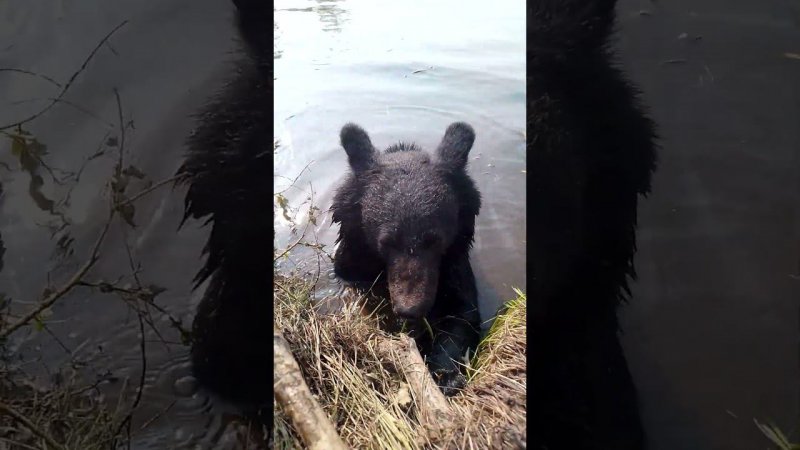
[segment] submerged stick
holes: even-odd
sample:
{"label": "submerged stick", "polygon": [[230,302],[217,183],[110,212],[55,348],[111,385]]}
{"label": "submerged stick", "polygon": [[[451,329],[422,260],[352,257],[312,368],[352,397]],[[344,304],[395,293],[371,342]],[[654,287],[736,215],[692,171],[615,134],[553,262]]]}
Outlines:
{"label": "submerged stick", "polygon": [[275,398],[290,419],[292,424],[306,445],[309,450],[348,450],[337,433],[332,423],[312,395],[304,380],[298,364],[294,358],[287,342],[279,332],[274,331],[274,390]]}
{"label": "submerged stick", "polygon": [[422,422],[428,431],[435,435],[453,426],[455,415],[448,401],[432,377],[412,338],[401,334],[398,339],[386,340],[382,339],[378,341],[377,349],[380,354],[388,360],[393,360],[397,361],[412,391],[419,413]]}

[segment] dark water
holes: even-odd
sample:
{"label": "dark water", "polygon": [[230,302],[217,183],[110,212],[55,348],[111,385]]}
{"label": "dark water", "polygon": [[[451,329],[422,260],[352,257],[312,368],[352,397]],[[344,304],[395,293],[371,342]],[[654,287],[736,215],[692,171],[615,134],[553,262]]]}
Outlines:
{"label": "dark water", "polygon": [[[400,140],[415,141],[429,151],[435,149],[449,123],[465,120],[475,128],[477,136],[470,158],[470,171],[485,201],[477,221],[473,265],[479,283],[481,315],[489,319],[503,301],[514,297],[512,287],[525,288],[525,158],[524,154],[525,104],[524,2],[513,0],[498,1],[489,9],[482,4],[453,1],[414,3],[361,0],[341,2],[280,1],[276,3],[275,126],[279,146],[275,156],[275,191],[284,191],[299,174],[293,186],[285,192],[290,205],[299,206],[313,195],[313,204],[322,210],[316,226],[309,227],[308,236],[331,249],[338,228],[330,226],[330,214],[325,214],[331,203],[335,188],[349,169],[346,155],[337,142],[340,127],[351,120],[365,127],[377,148],[384,148]],[[276,246],[281,249],[297,240],[283,214],[276,214]],[[316,268],[316,259],[299,250],[284,265]],[[296,228],[304,229],[308,205],[300,206]],[[320,283],[321,294],[335,292],[339,285]]]}
{"label": "dark water", "polygon": [[618,46],[625,66],[641,87],[663,137],[659,169],[654,178],[653,193],[640,209],[639,250],[636,260],[640,280],[634,286],[634,299],[623,311],[624,344],[635,381],[639,388],[644,422],[652,449],[764,449],[770,446],[752,422],[772,420],[797,437],[798,415],[798,306],[800,302],[800,140],[797,124],[800,117],[800,59],[790,55],[800,53],[800,4],[792,1],[682,0],[659,2],[624,0],[619,6],[621,32]]}
{"label": "dark water", "polygon": [[[46,114],[23,127],[48,149],[43,159],[60,180],[63,171],[77,171],[88,157],[103,149],[107,152],[86,165],[79,182],[56,183],[44,167],[35,171],[44,181],[39,191],[31,190],[31,174],[23,170],[7,136],[0,135],[0,180],[4,189],[0,227],[7,249],[0,279],[0,291],[13,298],[12,313],[27,311],[50,279],[58,286],[85,261],[108,213],[108,195],[104,185],[109,180],[121,140],[114,88],[118,89],[125,123],[133,122],[126,132],[124,164],[138,167],[153,183],[173,176],[182,158],[184,140],[194,126],[190,116],[219,88],[230,71],[236,46],[232,4],[215,1],[145,1],[93,2],[20,0],[0,2],[0,67],[25,69],[48,76],[63,86],[101,39],[124,20],[129,20],[97,52],[63,97],[67,103],[58,104]],[[139,328],[136,316],[118,297],[78,288],[55,305],[46,317],[49,331],[17,333],[10,347],[22,347],[26,359],[25,370],[46,380],[49,374],[72,359],[89,360],[88,376],[108,370],[117,379],[103,387],[110,396],[118,392],[127,377],[132,387],[138,386],[141,369]],[[207,232],[192,223],[177,233],[183,209],[183,191],[162,188],[136,201],[135,230],[115,222],[101,251],[101,259],[88,279],[113,281],[124,275],[120,286],[134,283],[125,242],[130,246],[132,259],[141,264],[140,279],[167,289],[155,302],[188,327],[199,295],[191,292],[191,278],[201,265],[200,252]],[[217,436],[228,424],[227,407],[191,387],[187,348],[178,344],[167,345],[146,325],[146,356],[145,388],[132,430],[159,415],[147,428],[134,434],[134,448],[212,448],[230,448],[231,435]],[[50,82],[20,73],[0,72],[0,126],[35,113],[62,89]],[[152,316],[164,340],[178,342],[179,336],[165,317],[154,310]],[[67,234],[74,239],[73,255],[59,262],[55,250],[57,241]],[[146,180],[133,179],[128,192],[134,193],[146,187]],[[51,238],[51,227],[58,227],[65,216],[71,224]],[[111,137],[118,146],[103,146]],[[69,193],[69,205],[62,203]]]}

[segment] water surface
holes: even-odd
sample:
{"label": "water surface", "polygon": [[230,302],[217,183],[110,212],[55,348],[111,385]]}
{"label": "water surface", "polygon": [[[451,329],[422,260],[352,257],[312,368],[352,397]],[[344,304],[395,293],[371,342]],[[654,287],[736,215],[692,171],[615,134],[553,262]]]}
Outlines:
{"label": "water surface", "polygon": [[800,114],[800,60],[791,55],[800,52],[800,5],[794,1],[682,0],[667,2],[626,0],[619,3],[620,25],[619,47],[622,61],[641,88],[662,136],[659,168],[654,177],[652,195],[641,203],[636,264],[640,279],[633,287],[633,301],[623,309],[623,342],[634,379],[640,391],[643,418],[651,449],[722,450],[771,448],[752,421],[774,421],[796,439],[799,413],[798,309],[800,294],[800,136],[797,125]]}

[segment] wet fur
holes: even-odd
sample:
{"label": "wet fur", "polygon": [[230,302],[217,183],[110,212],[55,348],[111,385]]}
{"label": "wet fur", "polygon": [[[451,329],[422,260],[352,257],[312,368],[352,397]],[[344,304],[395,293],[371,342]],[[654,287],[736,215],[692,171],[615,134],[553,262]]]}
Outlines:
{"label": "wet fur", "polygon": [[[434,160],[416,145],[403,143],[389,147],[382,153],[374,150],[365,133],[349,132],[347,125],[342,132],[343,147],[366,148],[362,153],[348,151],[352,170],[338,190],[332,205],[333,221],[340,225],[338,245],[334,260],[336,276],[362,289],[371,289],[380,296],[390,297],[386,273],[391,265],[377,248],[376,240],[380,234],[376,224],[411,233],[421,230],[439,230],[446,235],[446,247],[438,264],[438,286],[432,307],[425,316],[436,333],[433,341],[419,334],[418,345],[445,394],[454,394],[465,384],[465,380],[454,360],[460,360],[469,348],[475,349],[478,344],[480,321],[475,280],[469,260],[469,252],[474,238],[475,220],[481,205],[480,194],[466,171],[467,154],[458,154],[456,149],[472,146],[459,141],[470,137],[457,132],[446,134]],[[403,211],[418,213],[432,203],[447,201],[453,195],[456,223],[442,223],[437,216],[421,221],[404,220]],[[385,191],[400,188],[403,194],[390,199],[385,197]],[[397,187],[404,183],[410,183],[411,187]],[[378,218],[368,221],[364,218]]]}
{"label": "wet fur", "polygon": [[648,193],[656,161],[655,128],[638,103],[638,92],[615,65],[608,43],[614,27],[615,0],[536,0],[528,4],[528,147],[530,240],[529,263],[534,276],[530,294],[532,305],[531,399],[534,449],[643,449],[646,443],[639,415],[637,396],[618,337],[617,307],[629,297],[628,280],[636,277],[633,262],[638,198]]}

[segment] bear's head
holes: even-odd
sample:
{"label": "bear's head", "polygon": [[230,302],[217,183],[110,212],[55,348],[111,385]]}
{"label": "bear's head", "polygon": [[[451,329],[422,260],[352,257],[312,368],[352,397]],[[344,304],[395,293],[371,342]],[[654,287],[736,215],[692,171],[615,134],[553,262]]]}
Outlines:
{"label": "bear's head", "polygon": [[435,153],[431,156],[412,144],[397,144],[380,153],[374,148],[367,133],[357,125],[349,124],[342,128],[340,136],[342,145],[348,156],[351,174],[338,191],[332,207],[334,221],[340,224],[339,244],[335,259],[335,269],[338,276],[348,281],[374,281],[383,276],[386,282],[393,311],[399,317],[413,320],[422,318],[430,311],[436,299],[443,261],[455,253],[465,257],[473,240],[475,218],[480,206],[480,197],[466,170],[468,155],[475,138],[474,130],[466,123],[453,123],[448,128]]}

